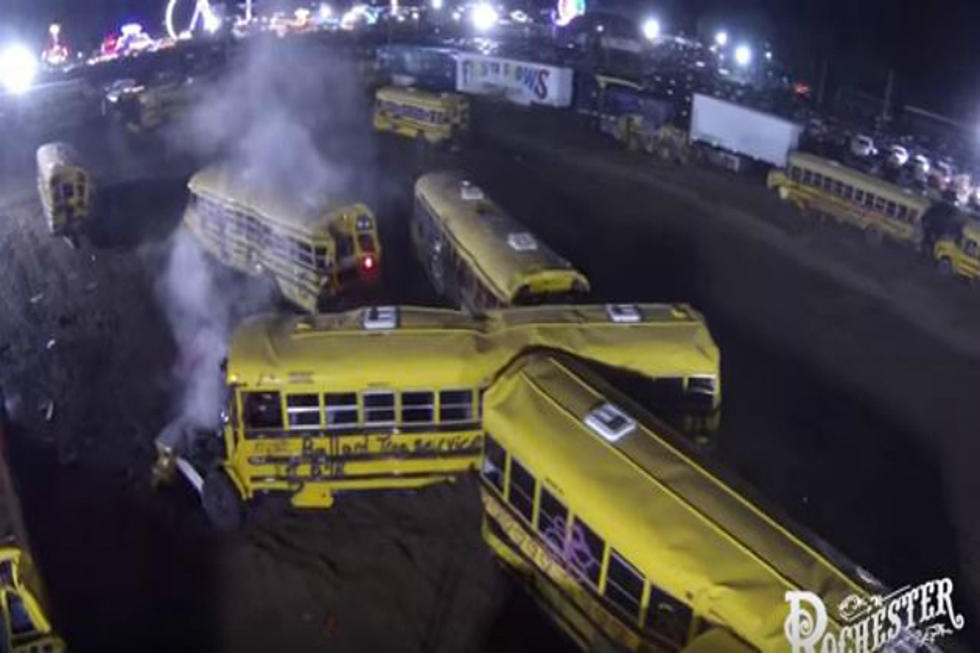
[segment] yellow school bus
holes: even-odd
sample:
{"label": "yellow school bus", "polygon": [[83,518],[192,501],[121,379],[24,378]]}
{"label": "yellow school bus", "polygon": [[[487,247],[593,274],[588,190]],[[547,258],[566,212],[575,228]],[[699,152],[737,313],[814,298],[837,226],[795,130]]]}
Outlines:
{"label": "yellow school bus", "polygon": [[[678,402],[694,396],[712,412],[720,403],[719,354],[701,317],[686,306],[652,305],[512,308],[477,317],[456,310],[410,307],[372,307],[341,313],[310,316],[264,316],[245,323],[232,336],[225,372],[228,392],[224,431],[192,447],[179,432],[158,438],[157,476],[166,477],[178,470],[201,492],[205,510],[217,526],[230,529],[240,522],[243,504],[266,494],[283,494],[297,507],[330,507],[336,493],[359,490],[415,488],[443,481],[475,468],[482,448],[481,396],[499,370],[520,352],[547,348],[571,352],[584,359],[656,382],[674,383],[687,389]],[[202,452],[221,449],[213,460]]]}
{"label": "yellow school bus", "polygon": [[248,178],[225,166],[213,166],[196,173],[189,182],[190,198],[184,214],[184,225],[206,250],[224,264],[250,275],[270,275],[285,298],[305,311],[314,312],[326,301],[347,290],[368,287],[376,283],[380,276],[381,248],[376,219],[366,205],[358,202],[328,200],[309,203],[277,191],[262,181]]}
{"label": "yellow school bus", "polygon": [[377,90],[373,118],[374,130],[392,132],[411,138],[422,139],[432,144],[440,144],[457,140],[469,130],[469,108],[468,101],[464,96],[451,93],[431,93],[408,87],[384,87]]}
{"label": "yellow school bus", "polygon": [[37,180],[38,191],[42,207],[51,234],[67,237],[74,242],[84,229],[91,214],[93,195],[93,184],[90,176],[81,162],[78,154],[72,146],[63,142],[52,142],[40,146],[36,152]]}
{"label": "yellow school bus", "polygon": [[499,376],[483,397],[484,455],[479,474],[484,510],[483,538],[558,624],[582,649],[594,651],[789,651],[784,625],[788,611],[785,593],[790,590],[813,591],[831,607],[855,593],[865,598],[877,587],[874,579],[830,551],[829,547],[801,535],[748,498],[746,491],[703,464],[686,444],[665,426],[574,360],[558,354],[535,354],[519,358]]}
{"label": "yellow school bus", "polygon": [[20,505],[7,461],[2,394],[0,392],[0,533],[3,541],[0,545],[0,613],[2,620],[0,627],[0,651],[16,653],[59,653],[65,650],[65,644],[55,632],[46,614],[44,591],[40,576],[36,568],[27,542]]}
{"label": "yellow school bus", "polygon": [[973,282],[980,280],[980,221],[968,219],[960,226],[958,233],[948,234],[938,238],[934,246],[933,254],[940,272],[946,275],[957,275]]}
{"label": "yellow school bus", "polygon": [[768,187],[777,191],[780,198],[795,203],[802,211],[831,216],[839,222],[853,225],[862,230],[870,243],[877,244],[886,236],[900,243],[919,248],[923,241],[922,217],[931,204],[927,198],[911,190],[898,186],[880,178],[842,166],[838,162],[801,152],[795,152],[790,154],[786,170],[775,169],[770,172],[767,182]]}
{"label": "yellow school bus", "polygon": [[413,248],[437,292],[469,311],[478,314],[495,307],[553,302],[571,302],[588,293],[589,283],[586,277],[487,197],[480,188],[470,182],[460,172],[436,172],[422,175],[415,184],[415,205],[410,228]]}

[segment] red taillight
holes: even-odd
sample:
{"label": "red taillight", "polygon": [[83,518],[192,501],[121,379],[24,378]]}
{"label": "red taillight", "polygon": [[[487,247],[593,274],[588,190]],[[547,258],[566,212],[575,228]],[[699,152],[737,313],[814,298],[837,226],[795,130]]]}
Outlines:
{"label": "red taillight", "polygon": [[374,261],[372,256],[366,256],[363,260],[363,266],[365,270],[369,271],[373,269],[374,265]]}

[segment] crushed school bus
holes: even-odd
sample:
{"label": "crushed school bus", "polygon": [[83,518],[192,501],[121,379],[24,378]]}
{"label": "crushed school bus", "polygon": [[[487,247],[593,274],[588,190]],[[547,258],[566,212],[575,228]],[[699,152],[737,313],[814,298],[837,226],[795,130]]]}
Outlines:
{"label": "crushed school bus", "polygon": [[381,307],[307,317],[263,316],[242,325],[232,337],[226,368],[228,400],[224,433],[209,436],[218,454],[207,458],[173,432],[158,439],[158,470],[163,477],[178,468],[202,494],[205,509],[218,526],[232,528],[242,519],[242,503],[269,493],[284,493],[294,505],[328,507],[338,491],[418,487],[445,480],[474,468],[482,448],[481,396],[499,370],[521,352],[537,349],[556,349],[657,382],[668,381],[681,390],[678,402],[696,396],[695,409],[713,413],[720,403],[719,354],[700,315],[683,305],[598,306],[511,308],[476,317],[455,310],[409,307]]}
{"label": "crushed school bus", "polygon": [[409,87],[384,87],[377,90],[373,118],[374,130],[392,132],[406,137],[422,139],[433,144],[439,144],[459,139],[469,129],[469,104],[466,97],[452,93],[432,93]]}
{"label": "crushed school bus", "polygon": [[973,282],[980,280],[980,221],[972,219],[966,219],[954,233],[945,234],[936,241],[933,250],[933,255],[940,273],[950,275],[954,274]]}
{"label": "crushed school bus", "polygon": [[585,295],[589,290],[589,282],[585,276],[502,209],[459,172],[449,171],[423,174],[415,184],[415,205],[411,226],[411,237],[414,251],[437,292],[471,312],[478,313],[497,307],[543,303],[568,303]]}
{"label": "crushed school bus", "polygon": [[54,142],[41,145],[36,152],[37,176],[37,185],[40,199],[49,230],[54,235],[64,236],[75,242],[86,226],[91,216],[93,199],[93,186],[92,181],[77,152],[71,145],[61,142]]}
{"label": "crushed school bus", "polygon": [[878,244],[886,236],[898,242],[918,249],[923,243],[922,217],[932,204],[926,197],[875,176],[842,166],[838,162],[803,152],[792,152],[785,170],[774,169],[769,173],[767,184],[770,189],[775,189],[781,199],[793,202],[802,210],[829,215],[841,223],[851,224],[862,230],[870,244]]}
{"label": "crushed school bus", "polygon": [[0,651],[15,653],[59,653],[65,650],[65,644],[54,631],[45,607],[46,599],[41,579],[28,546],[20,505],[7,461],[6,426],[2,396],[0,391],[0,535],[2,539],[0,546],[0,615],[2,619],[0,626]]}
{"label": "crushed school bus", "polygon": [[484,397],[485,454],[479,471],[485,512],[483,535],[495,554],[513,570],[548,613],[583,649],[629,651],[788,651],[784,626],[788,612],[787,590],[812,590],[830,607],[854,593],[866,599],[881,586],[871,576],[759,504],[738,482],[708,467],[681,438],[578,362],[560,354],[536,354],[519,358],[493,382]]}
{"label": "crushed school bus", "polygon": [[380,277],[381,247],[376,220],[368,207],[361,203],[336,200],[305,202],[272,189],[264,180],[247,178],[227,166],[211,166],[194,175],[188,185],[191,195],[184,217],[184,225],[210,254],[226,265],[250,275],[269,274],[285,298],[306,311],[315,312],[328,300],[342,292],[372,286]]}

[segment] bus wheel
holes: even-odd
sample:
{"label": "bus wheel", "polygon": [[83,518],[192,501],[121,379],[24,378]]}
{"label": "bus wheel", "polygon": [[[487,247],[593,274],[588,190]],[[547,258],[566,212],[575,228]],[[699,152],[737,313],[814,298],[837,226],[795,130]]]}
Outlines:
{"label": "bus wheel", "polygon": [[865,229],[865,238],[868,243],[874,246],[879,246],[882,241],[882,232],[878,227],[872,226]]}
{"label": "bus wheel", "polygon": [[940,274],[945,277],[952,276],[953,269],[951,260],[945,257],[940,259],[937,264],[937,268]]}
{"label": "bus wheel", "polygon": [[241,498],[237,490],[225,472],[220,469],[212,469],[205,479],[202,490],[202,503],[206,514],[214,527],[221,531],[229,532],[236,530],[241,526],[244,511]]}

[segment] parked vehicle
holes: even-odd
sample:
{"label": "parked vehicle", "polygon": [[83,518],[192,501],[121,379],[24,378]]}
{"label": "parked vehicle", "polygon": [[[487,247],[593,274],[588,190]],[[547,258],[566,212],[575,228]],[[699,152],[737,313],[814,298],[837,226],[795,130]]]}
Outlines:
{"label": "parked vehicle", "polygon": [[892,145],[889,149],[887,162],[893,167],[898,168],[904,167],[909,160],[909,155],[908,151],[904,146],[898,145]]}
{"label": "parked vehicle", "polygon": [[876,156],[878,152],[873,139],[869,136],[861,134],[857,134],[852,137],[850,141],[850,152],[855,156],[863,158],[870,158]]}
{"label": "parked vehicle", "polygon": [[795,122],[739,104],[696,93],[693,98],[690,132],[690,140],[692,144],[700,143],[703,147],[709,148],[708,159],[721,163],[728,167],[744,159],[754,160],[782,168],[786,167],[789,153],[797,148],[803,127]]}

